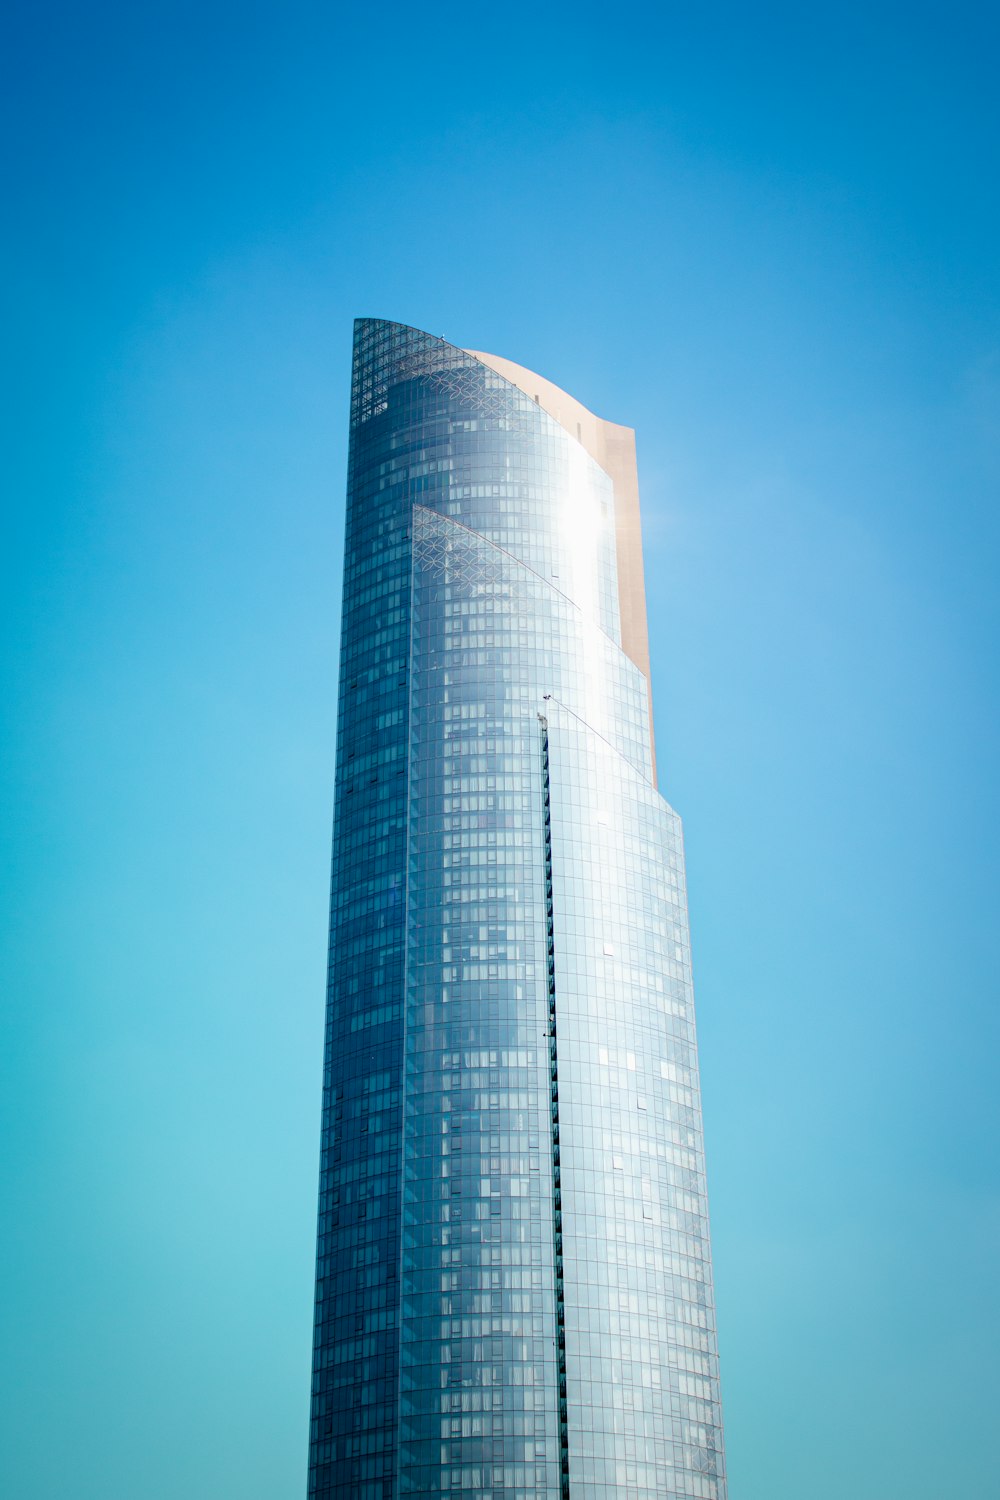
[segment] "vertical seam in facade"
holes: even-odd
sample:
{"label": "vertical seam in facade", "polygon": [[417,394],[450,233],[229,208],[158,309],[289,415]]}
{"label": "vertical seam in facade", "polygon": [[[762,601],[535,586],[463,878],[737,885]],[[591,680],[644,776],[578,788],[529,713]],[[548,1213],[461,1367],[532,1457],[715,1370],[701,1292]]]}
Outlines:
{"label": "vertical seam in facade", "polygon": [[553,1238],[558,1390],[560,1483],[563,1500],[567,1500],[570,1494],[565,1331],[565,1308],[562,1245],[562,1221],[555,965],[548,724],[546,718],[540,714],[542,758],[543,825],[546,932],[547,1018],[550,1084],[550,1133],[553,1191]]}
{"label": "vertical seam in facade", "polygon": [[400,1207],[397,1264],[398,1316],[396,1334],[397,1365],[396,1376],[396,1432],[393,1455],[393,1496],[398,1497],[401,1492],[401,1444],[399,1440],[402,1412],[402,1392],[403,1268],[405,1224],[407,1134],[407,1057],[410,963],[410,943],[409,938],[410,904],[411,769],[413,716],[413,674],[415,614],[414,608],[415,570],[413,543],[414,518],[412,505],[405,526],[405,538],[409,551],[409,602],[408,645],[406,665],[407,709],[406,753],[404,762],[405,792],[404,805],[405,833],[403,863],[403,959],[401,1033],[399,1192]]}

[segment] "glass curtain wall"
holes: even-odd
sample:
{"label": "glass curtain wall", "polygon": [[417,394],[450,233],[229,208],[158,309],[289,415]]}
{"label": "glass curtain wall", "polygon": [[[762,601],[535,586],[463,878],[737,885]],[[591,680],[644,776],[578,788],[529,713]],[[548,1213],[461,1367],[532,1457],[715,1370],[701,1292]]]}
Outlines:
{"label": "glass curtain wall", "polygon": [[670,1495],[726,1500],[680,824],[654,787],[646,677],[621,648],[614,483],[580,443],[524,391],[476,357],[402,325],[366,320],[356,324],[340,691],[309,1496],[382,1500],[407,1495],[651,1500]]}

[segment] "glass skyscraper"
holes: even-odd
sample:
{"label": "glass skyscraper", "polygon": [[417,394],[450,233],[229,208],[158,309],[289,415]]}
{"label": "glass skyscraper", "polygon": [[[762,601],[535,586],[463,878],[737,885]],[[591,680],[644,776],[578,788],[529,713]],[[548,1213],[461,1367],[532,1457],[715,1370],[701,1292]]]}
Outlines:
{"label": "glass skyscraper", "polygon": [[726,1500],[681,824],[656,789],[634,437],[523,368],[388,321],[360,320],[355,327],[338,732],[309,1483],[309,1497],[358,1500],[447,1495],[473,1500]]}

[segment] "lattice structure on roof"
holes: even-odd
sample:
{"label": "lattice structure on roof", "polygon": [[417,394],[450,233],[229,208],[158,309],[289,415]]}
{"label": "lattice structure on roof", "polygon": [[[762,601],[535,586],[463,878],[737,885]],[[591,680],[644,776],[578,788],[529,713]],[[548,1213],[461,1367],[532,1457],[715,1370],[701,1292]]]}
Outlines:
{"label": "lattice structure on roof", "polygon": [[387,409],[390,389],[401,383],[415,379],[453,399],[460,406],[480,416],[510,421],[527,419],[536,424],[541,414],[537,405],[497,373],[467,353],[438,338],[398,324],[372,320],[359,320],[355,328],[352,422],[363,423]]}

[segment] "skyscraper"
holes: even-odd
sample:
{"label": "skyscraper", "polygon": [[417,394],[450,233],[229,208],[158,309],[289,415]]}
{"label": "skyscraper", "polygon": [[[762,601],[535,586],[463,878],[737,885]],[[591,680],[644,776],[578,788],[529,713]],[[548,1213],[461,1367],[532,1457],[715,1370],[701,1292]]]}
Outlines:
{"label": "skyscraper", "polygon": [[682,844],[679,819],[656,791],[634,437],[523,368],[397,324],[361,319],[355,326],[339,706],[309,1485],[314,1500],[381,1500],[444,1494],[471,1500],[660,1500],[676,1496],[726,1500]]}

